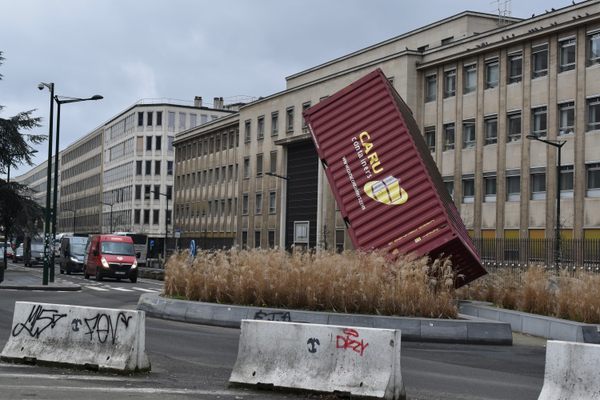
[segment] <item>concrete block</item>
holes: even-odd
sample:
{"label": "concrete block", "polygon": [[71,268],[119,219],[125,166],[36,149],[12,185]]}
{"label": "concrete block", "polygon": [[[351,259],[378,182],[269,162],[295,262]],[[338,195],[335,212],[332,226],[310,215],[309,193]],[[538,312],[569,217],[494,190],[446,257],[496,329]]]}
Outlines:
{"label": "concrete block", "polygon": [[137,310],[144,311],[150,316],[163,317],[165,306],[171,301],[162,297],[155,293],[143,293],[140,297],[138,301]]}
{"label": "concrete block", "polygon": [[472,321],[466,325],[467,327],[467,335],[468,343],[473,344],[497,344],[512,345],[512,332],[511,327],[508,323],[480,322]]}
{"label": "concrete block", "polygon": [[583,337],[581,327],[580,325],[572,324],[563,322],[559,320],[549,320],[549,339],[558,340],[570,341],[577,342],[583,342]]}
{"label": "concrete block", "polygon": [[523,323],[522,332],[528,334],[541,337],[548,338],[550,337],[550,325],[549,321],[545,318],[540,318],[534,315],[530,315],[526,318],[523,318]]}
{"label": "concrete block", "polygon": [[231,383],[254,385],[262,384],[277,387],[330,393],[338,392],[359,396],[398,400],[406,398],[401,372],[400,361],[401,331],[366,328],[352,328],[345,326],[275,322],[256,320],[243,320],[241,326],[241,332],[237,359],[230,378]]}
{"label": "concrete block", "polygon": [[16,302],[10,336],[1,354],[2,360],[23,361],[73,366],[89,367],[105,370],[128,372],[150,370],[150,365],[145,350],[145,313],[141,311],[124,310],[26,302]]}
{"label": "concrete block", "polygon": [[210,304],[198,302],[186,302],[185,317],[185,321],[191,323],[212,325],[212,322],[214,318],[213,309]]}
{"label": "concrete block", "polygon": [[248,307],[228,305],[212,304],[206,303],[202,303],[202,306],[211,308],[213,316],[213,323],[214,323],[220,326],[228,327],[239,328],[242,320],[248,318]]}
{"label": "concrete block", "polygon": [[163,318],[179,321],[186,321],[185,317],[187,308],[187,302],[178,300],[168,300],[163,310]]}
{"label": "concrete block", "polygon": [[415,318],[386,317],[377,317],[373,322],[374,328],[385,329],[392,329],[401,330],[403,341],[420,341],[421,337],[421,319]]}
{"label": "concrete block", "polygon": [[600,400],[600,380],[598,380],[598,372],[600,368],[600,345],[567,342],[561,341],[547,341],[544,381],[538,400]]}
{"label": "concrete block", "polygon": [[329,313],[308,311],[290,310],[291,322],[320,324],[327,325],[329,318]]}
{"label": "concrete block", "polygon": [[463,321],[442,320],[430,319],[423,319],[421,322],[421,341],[439,341],[461,343],[467,343],[467,324]]}
{"label": "concrete block", "polygon": [[513,331],[519,332],[523,332],[523,325],[524,315],[517,312],[513,312],[509,310],[504,311],[499,313],[499,321],[509,323]]}
{"label": "concrete block", "polygon": [[357,327],[373,327],[373,321],[374,317],[372,316],[356,314],[346,314],[330,313],[328,321],[328,325],[356,326]]}

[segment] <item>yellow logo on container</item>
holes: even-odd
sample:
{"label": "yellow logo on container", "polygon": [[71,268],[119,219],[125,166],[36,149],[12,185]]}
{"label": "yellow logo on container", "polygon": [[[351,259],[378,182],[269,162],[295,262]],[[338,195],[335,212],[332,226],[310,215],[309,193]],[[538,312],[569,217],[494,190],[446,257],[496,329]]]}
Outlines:
{"label": "yellow logo on container", "polygon": [[405,203],[408,199],[408,193],[401,187],[398,179],[392,176],[388,176],[381,181],[371,181],[365,184],[364,189],[365,193],[372,199],[381,203],[388,205],[400,205]]}

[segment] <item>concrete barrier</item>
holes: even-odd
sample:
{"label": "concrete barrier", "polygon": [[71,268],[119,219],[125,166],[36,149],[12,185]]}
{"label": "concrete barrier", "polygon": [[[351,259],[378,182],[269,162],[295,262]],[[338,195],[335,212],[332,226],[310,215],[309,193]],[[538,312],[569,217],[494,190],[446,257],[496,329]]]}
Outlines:
{"label": "concrete barrier", "polygon": [[587,344],[559,341],[547,341],[545,372],[543,387],[538,400],[600,400],[600,381],[598,377],[600,366],[600,345],[594,344]]}
{"label": "concrete barrier", "polygon": [[333,393],[337,392],[359,396],[396,400],[405,399],[405,393],[400,366],[401,332],[397,330],[365,328],[253,320],[243,320],[241,324],[241,333],[237,359],[230,378],[230,383],[253,385],[271,385],[275,387]]}
{"label": "concrete barrier", "polygon": [[26,302],[16,302],[14,312],[10,337],[1,354],[2,360],[38,363],[57,364],[95,369],[126,372],[150,370],[150,365],[145,350],[145,312],[125,310]]}

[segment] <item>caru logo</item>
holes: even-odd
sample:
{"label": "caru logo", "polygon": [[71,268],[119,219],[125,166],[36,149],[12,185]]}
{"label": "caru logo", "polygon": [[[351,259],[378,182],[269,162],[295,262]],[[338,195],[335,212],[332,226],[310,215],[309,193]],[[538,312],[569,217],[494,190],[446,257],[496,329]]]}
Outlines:
{"label": "caru logo", "polygon": [[401,187],[398,179],[392,176],[388,176],[381,181],[370,181],[364,185],[364,191],[371,199],[387,205],[400,205],[405,203],[408,199],[408,193]]}

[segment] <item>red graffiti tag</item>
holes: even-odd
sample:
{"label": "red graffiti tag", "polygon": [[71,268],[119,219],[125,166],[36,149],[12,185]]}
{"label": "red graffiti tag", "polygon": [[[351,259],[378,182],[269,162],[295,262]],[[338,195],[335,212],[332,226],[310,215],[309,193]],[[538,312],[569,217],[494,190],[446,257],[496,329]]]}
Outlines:
{"label": "red graffiti tag", "polygon": [[359,333],[353,329],[348,328],[343,330],[343,331],[346,336],[342,336],[338,335],[336,339],[336,348],[343,349],[350,349],[356,352],[362,357],[364,352],[368,346],[368,342],[366,344],[362,338],[359,342],[357,339],[359,338]]}

